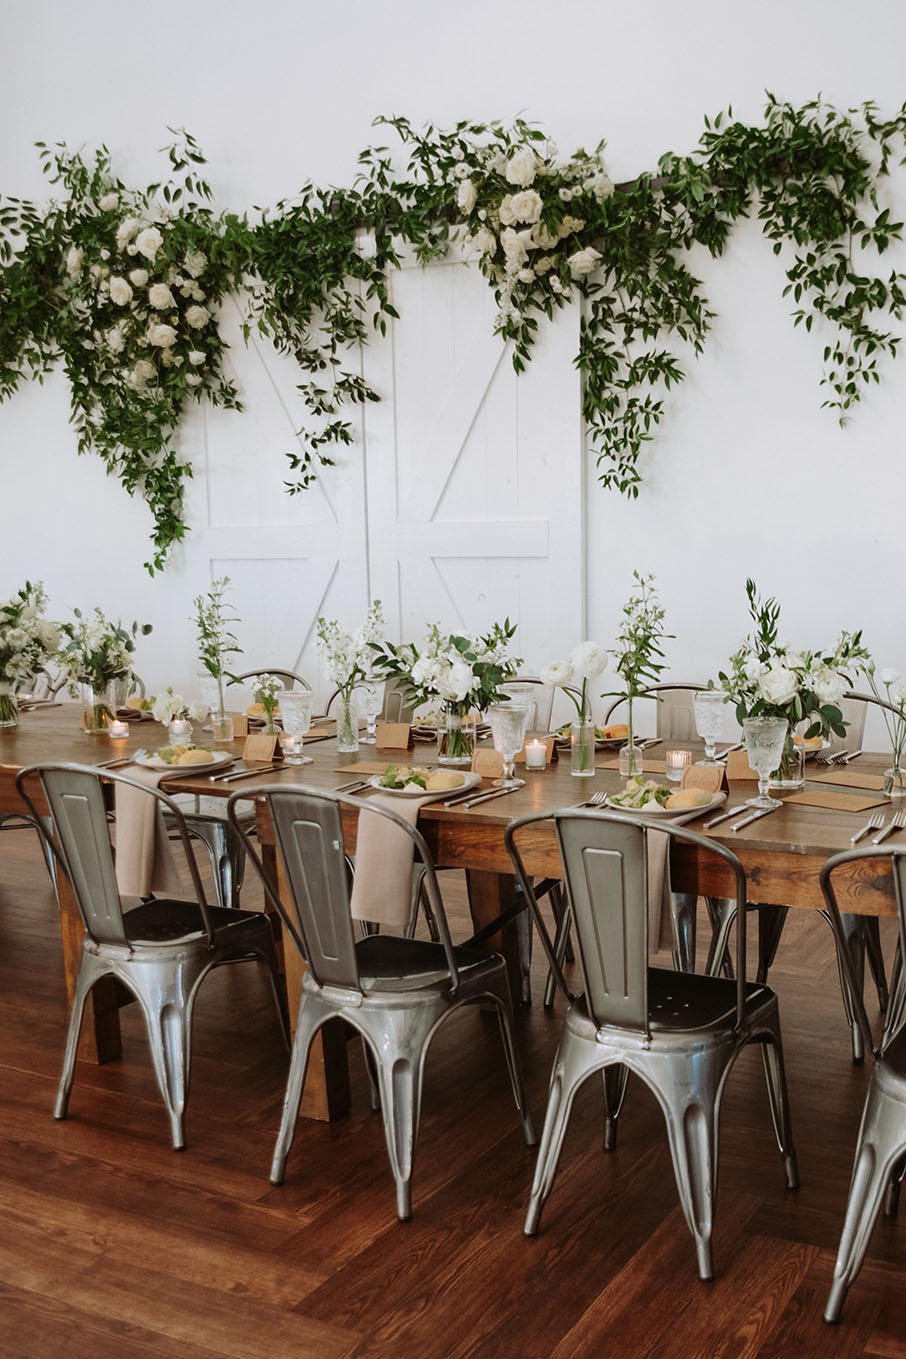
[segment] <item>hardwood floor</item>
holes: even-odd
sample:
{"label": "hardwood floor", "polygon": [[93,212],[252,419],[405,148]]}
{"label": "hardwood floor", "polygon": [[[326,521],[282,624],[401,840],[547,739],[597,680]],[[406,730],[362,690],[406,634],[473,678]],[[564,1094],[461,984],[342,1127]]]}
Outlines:
{"label": "hardwood floor", "polygon": [[[657,1359],[906,1356],[906,1225],[880,1223],[838,1328],[821,1322],[840,1230],[867,1071],[851,1066],[829,931],[818,917],[792,911],[772,978],[780,1000],[802,1189],[786,1193],[757,1052],[744,1053],[730,1079],[723,1106],[714,1283],[698,1282],[693,1244],[679,1208],[661,1113],[639,1082],[631,1084],[615,1153],[601,1151],[601,1092],[591,1081],[578,1099],[539,1237],[524,1239],[521,1229],[534,1160],[520,1139],[493,1015],[465,1010],[442,1027],[429,1054],[411,1223],[398,1224],[380,1117],[371,1112],[360,1048],[350,1044],[353,1114],[334,1126],[300,1123],[282,1188],[267,1183],[287,1066],[265,984],[253,967],[224,968],[207,979],[197,1006],[187,1151],[172,1152],[136,1007],[123,1012],[124,1058],[100,1068],[79,1064],[68,1121],[50,1117],[66,1019],[55,907],[31,832],[0,834],[0,1350],[4,1359],[170,1359],[347,1359],[498,1357],[653,1356]],[[562,1009],[549,1016],[540,1004],[544,970],[535,968],[535,1006],[517,1015],[533,1110],[540,1129]],[[447,873],[453,923],[465,927],[463,892]]]}

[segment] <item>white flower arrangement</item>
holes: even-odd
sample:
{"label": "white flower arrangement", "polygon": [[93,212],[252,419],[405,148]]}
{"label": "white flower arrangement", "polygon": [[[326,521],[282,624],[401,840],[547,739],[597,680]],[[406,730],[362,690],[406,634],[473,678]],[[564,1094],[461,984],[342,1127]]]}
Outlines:
{"label": "white flower arrangement", "polygon": [[182,695],[175,693],[171,686],[164,693],[145,702],[144,707],[150,706],[150,710],[156,721],[166,724],[175,719],[182,720],[203,721],[208,715],[208,706],[200,701],[186,701]]}
{"label": "white flower arrangement", "polygon": [[60,630],[57,624],[45,618],[46,596],[42,583],[27,582],[18,592],[0,605],[0,724],[15,719],[14,701],[15,693],[44,668],[48,660],[56,653],[60,643]]}
{"label": "white flower arrangement", "polygon": [[489,633],[474,640],[456,634],[444,635],[436,624],[431,625],[421,650],[411,643],[377,645],[375,667],[381,675],[400,681],[410,703],[417,706],[439,700],[454,712],[464,715],[475,709],[483,713],[491,703],[507,697],[498,687],[518,672],[522,660],[508,655],[509,645],[516,627],[506,619],[503,624],[496,623]]}
{"label": "white flower arrangement", "polygon": [[67,678],[68,688],[73,697],[77,696],[79,684],[88,685],[99,694],[112,681],[131,673],[136,636],[150,634],[152,625],[133,622],[128,630],[119,622],[114,623],[106,619],[101,609],[95,607],[92,622],[85,619],[79,609],[74,609],[75,621],[60,623],[60,632],[66,640],[58,653],[58,662]]}
{"label": "white flower arrangement", "polygon": [[544,684],[562,688],[577,710],[577,721],[583,724],[591,721],[590,697],[588,691],[589,682],[599,677],[606,669],[608,661],[607,651],[596,642],[588,640],[576,645],[566,660],[556,660],[540,670],[540,678]]}
{"label": "white flower arrangement", "polygon": [[347,704],[357,683],[369,677],[373,661],[373,648],[383,643],[385,623],[380,600],[376,600],[371,606],[361,627],[352,633],[344,632],[337,621],[320,617],[317,622],[317,648],[324,675],[339,691]]}

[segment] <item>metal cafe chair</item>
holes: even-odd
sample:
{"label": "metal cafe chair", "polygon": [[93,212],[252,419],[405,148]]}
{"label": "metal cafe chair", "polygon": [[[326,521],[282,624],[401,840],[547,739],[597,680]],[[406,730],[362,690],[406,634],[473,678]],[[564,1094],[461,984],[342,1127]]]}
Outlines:
{"label": "metal cafe chair", "polygon": [[[717,1179],[718,1126],[721,1097],[729,1071],[744,1046],[755,1041],[761,1045],[773,1121],[789,1189],[798,1187],[798,1173],[791,1129],[777,997],[768,987],[745,981],[746,952],[745,929],[737,930],[737,980],[652,968],[648,966],[647,826],[632,816],[570,810],[527,815],[510,823],[505,839],[543,943],[569,1005],[551,1077],[549,1100],[524,1230],[527,1235],[537,1234],[545,1201],[550,1193],[575,1093],[588,1076],[603,1073],[606,1149],[615,1148],[618,1119],[630,1071],[649,1085],[664,1113],[681,1206],[696,1244],[699,1275],[704,1281],[713,1277],[711,1240]],[[556,830],[584,982],[584,994],[570,994],[534,896],[518,846],[521,830],[551,819]],[[744,906],[746,881],[740,861],[729,851],[691,830],[658,824],[657,831],[707,849],[725,859],[735,874],[739,902]]]}
{"label": "metal cafe chair", "polygon": [[898,951],[892,986],[892,997],[901,991],[903,950],[906,939],[906,846],[867,846],[832,856],[821,869],[821,883],[826,903],[826,915],[834,932],[840,968],[848,983],[849,1004],[863,1040],[874,1061],[858,1136],[846,1213],[824,1316],[827,1322],[839,1321],[847,1291],[861,1268],[872,1230],[882,1205],[886,1217],[896,1216],[902,1179],[906,1168],[906,1030],[902,1023],[902,1005],[891,1004],[880,1041],[875,1042],[865,1008],[860,981],[853,966],[849,934],[837,904],[833,876],[853,864],[889,865],[895,891],[898,921]]}
{"label": "metal cafe chair", "polygon": [[[282,903],[273,889],[253,844],[246,848],[287,934],[307,962],[281,1122],[270,1173],[271,1183],[281,1184],[296,1125],[310,1047],[316,1032],[330,1019],[341,1019],[357,1030],[367,1044],[376,1070],[387,1148],[396,1186],[397,1215],[402,1221],[411,1217],[411,1182],[419,1125],[423,1069],[428,1045],[441,1022],[462,1005],[489,1001],[497,1012],[511,1084],[527,1145],[535,1145],[535,1131],[525,1102],[520,1065],[512,1028],[512,1004],[503,956],[452,944],[431,855],[421,835],[399,815],[374,805],[368,811],[410,837],[425,869],[425,879],[440,937],[439,943],[375,934],[356,939],[351,916],[341,816],[341,806],[362,807],[353,799],[300,785],[257,785],[244,795],[264,799],[271,817],[292,900]],[[238,794],[229,800],[229,815],[233,821]]]}
{"label": "metal cafe chair", "polygon": [[[17,774],[17,789],[37,821],[49,848],[70,881],[86,932],[70,1017],[63,1064],[54,1109],[56,1119],[66,1118],[74,1073],[78,1040],[85,1002],[96,980],[111,974],[138,1000],[146,1023],[154,1071],[168,1116],[174,1149],[185,1146],[185,1111],[189,1088],[192,1014],[199,986],[213,967],[226,963],[253,961],[265,963],[285,1038],[288,1034],[285,1011],[277,985],[277,960],[270,920],[264,913],[229,910],[207,905],[183,817],[177,805],[163,792],[118,774],[81,765],[49,763],[31,766]],[[191,882],[193,899],[152,899],[133,904],[118,891],[103,784],[122,784],[138,789],[166,810],[178,831]],[[51,816],[51,831],[46,827],[26,786],[36,776]]]}

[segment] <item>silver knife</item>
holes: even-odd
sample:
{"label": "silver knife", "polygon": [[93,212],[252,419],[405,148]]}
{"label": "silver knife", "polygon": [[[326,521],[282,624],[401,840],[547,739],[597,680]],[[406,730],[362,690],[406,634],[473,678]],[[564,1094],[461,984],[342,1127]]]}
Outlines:
{"label": "silver knife", "polygon": [[465,810],[479,804],[511,793],[518,790],[515,788],[499,788],[484,792],[472,798],[465,800],[460,804]]}
{"label": "silver knife", "polygon": [[743,803],[721,813],[703,824],[703,829],[706,830],[723,821],[732,817],[745,810],[749,804]]}
{"label": "silver knife", "polygon": [[731,829],[736,831],[745,826],[779,809],[773,807],[771,808],[762,808],[755,810],[752,814],[733,825]]}
{"label": "silver knife", "polygon": [[247,768],[242,770],[220,775],[214,775],[208,777],[210,782],[226,783],[269,772],[273,772],[283,768],[283,764],[273,764],[254,769]]}

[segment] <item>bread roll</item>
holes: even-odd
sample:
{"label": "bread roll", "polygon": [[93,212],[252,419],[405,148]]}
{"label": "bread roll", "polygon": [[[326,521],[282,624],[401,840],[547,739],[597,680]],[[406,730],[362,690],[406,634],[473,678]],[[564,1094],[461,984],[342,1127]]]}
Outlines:
{"label": "bread roll", "polygon": [[665,804],[666,809],[671,810],[704,806],[711,802],[712,794],[702,788],[690,787],[677,791],[668,798]]}
{"label": "bread roll", "polygon": [[603,739],[610,740],[623,739],[628,738],[628,728],[626,724],[617,723],[608,725],[604,729],[604,735]]}
{"label": "bread roll", "polygon": [[451,790],[463,786],[465,780],[462,774],[447,770],[437,770],[428,775],[425,786],[427,791],[434,791]]}
{"label": "bread roll", "polygon": [[176,762],[181,765],[199,765],[213,763],[214,757],[211,751],[201,748],[187,750],[179,756]]}

